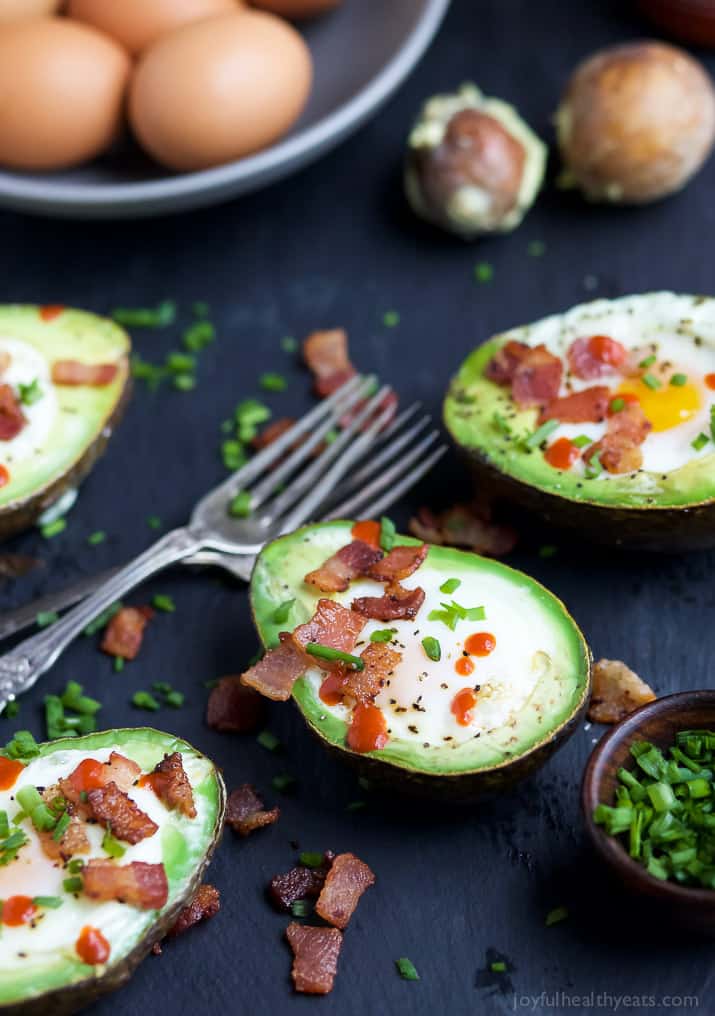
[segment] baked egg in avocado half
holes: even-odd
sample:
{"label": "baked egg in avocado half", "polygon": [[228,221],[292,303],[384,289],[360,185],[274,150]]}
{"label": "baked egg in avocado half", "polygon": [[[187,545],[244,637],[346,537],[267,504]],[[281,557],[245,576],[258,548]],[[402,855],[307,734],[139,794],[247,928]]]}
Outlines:
{"label": "baked egg in avocado half", "polygon": [[[292,696],[310,729],[332,753],[353,765],[374,786],[448,802],[467,802],[511,786],[544,763],[573,730],[586,705],[590,686],[590,652],[580,631],[560,600],[531,578],[500,563],[467,552],[422,544],[408,537],[395,537],[395,548],[386,554],[374,548],[372,560],[359,535],[368,524],[338,521],[308,526],[269,544],[258,557],[251,581],[251,603],[256,626],[267,653],[263,660],[242,676],[245,683],[278,700]],[[312,643],[341,647],[354,662],[331,659],[332,652]],[[329,585],[345,586],[341,591],[325,592]]]}
{"label": "baked egg in avocado half", "polygon": [[125,983],[141,960],[175,923],[178,913],[193,898],[223,828],[225,792],[221,776],[212,762],[183,740],[150,728],[112,730],[38,745],[18,734],[0,756],[0,1015],[25,1016],[72,1013]]}
{"label": "baked egg in avocado half", "polygon": [[473,469],[481,491],[516,502],[550,522],[575,529],[597,542],[654,550],[698,549],[715,545],[715,298],[660,292],[592,302],[493,337],[468,357],[451,384],[443,409],[447,429]]}
{"label": "baked egg in avocado half", "polygon": [[0,306],[0,540],[33,524],[50,505],[85,477],[103,451],[130,395],[129,337],[116,323],[90,313],[59,306]]}

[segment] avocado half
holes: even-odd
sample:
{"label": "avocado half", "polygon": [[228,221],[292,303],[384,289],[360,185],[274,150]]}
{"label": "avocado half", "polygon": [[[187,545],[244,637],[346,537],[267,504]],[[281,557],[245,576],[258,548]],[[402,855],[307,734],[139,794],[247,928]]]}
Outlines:
{"label": "avocado half", "polygon": [[[427,596],[415,620],[367,621],[355,652],[368,643],[372,631],[395,628],[394,643],[404,656],[388,687],[382,689],[376,701],[386,716],[390,738],[385,748],[360,755],[346,746],[349,714],[345,706],[327,707],[318,694],[325,672],[312,667],[295,684],[292,695],[309,728],[329,751],[358,770],[374,786],[446,802],[468,802],[510,787],[541,766],[574,730],[585,709],[590,691],[591,657],[585,639],[562,603],[553,594],[524,574],[495,561],[450,548],[431,546],[421,567],[402,584],[407,587],[422,586]],[[258,557],[251,581],[251,604],[257,630],[266,649],[277,645],[279,632],[309,620],[322,594],[304,582],[304,576],[351,541],[351,521],[336,521],[306,527],[269,544]],[[465,637],[479,628],[494,633],[499,651],[489,660],[476,660],[471,678],[460,677],[454,669]],[[450,703],[457,690],[480,682],[487,710],[476,729],[459,728],[450,711]],[[442,622],[427,620],[431,610],[452,597],[465,606],[484,605],[486,618],[478,623],[461,622],[453,632]],[[383,587],[362,578],[334,597],[348,607],[354,597],[381,594]],[[421,640],[429,635],[441,641],[441,660],[428,660]],[[273,620],[276,607],[294,599],[288,622]],[[450,578],[460,584],[450,596],[439,589]],[[419,543],[409,537],[396,537],[399,544]]]}
{"label": "avocado half", "polygon": [[[124,984],[144,957],[174,924],[179,912],[193,897],[222,833],[225,804],[225,787],[216,766],[187,742],[151,728],[113,730],[40,744],[38,756],[26,760],[21,781],[45,788],[71,772],[84,757],[105,761],[112,749],[137,763],[144,772],[151,771],[166,753],[181,752],[183,765],[192,787],[197,816],[192,820],[166,808],[158,801],[151,814],[160,829],[151,837],[128,849],[120,864],[141,858],[142,844],[148,844],[152,860],[164,862],[169,888],[168,900],[161,910],[140,910],[128,904],[110,903],[96,904],[81,897],[66,896],[62,908],[48,911],[30,934],[39,937],[36,954],[24,945],[21,955],[11,950],[13,928],[1,927],[2,945],[0,952],[0,1015],[5,1016],[38,1016],[71,1013]],[[109,962],[96,967],[83,963],[72,947],[82,925],[93,923],[93,914],[103,912],[97,923],[112,945]],[[12,865],[21,863],[24,849],[44,858],[32,839],[13,862],[0,869],[0,879],[11,877]],[[17,810],[12,791],[0,792],[0,807],[10,818]],[[60,867],[55,876],[57,888],[44,883],[40,894],[62,893],[62,880],[68,873]],[[32,837],[29,819],[20,826]],[[43,946],[41,937],[46,929],[51,941]],[[50,865],[49,876],[52,880],[54,869]]]}
{"label": "avocado half", "polygon": [[[661,292],[595,301],[493,337],[469,354],[451,383],[443,408],[445,425],[473,473],[478,489],[496,500],[510,501],[554,525],[577,531],[593,542],[644,550],[679,551],[715,546],[715,445],[712,441],[679,468],[586,479],[582,474],[557,470],[548,465],[539,449],[525,450],[514,437],[504,434],[495,421],[507,415],[513,433],[530,434],[536,429],[537,410],[516,411],[508,391],[484,377],[485,368],[496,352],[511,339],[533,345],[543,344],[563,356],[569,344],[577,337],[603,333],[626,342],[628,349],[656,344],[667,358],[671,344],[676,356],[683,351],[700,365],[701,378],[715,371],[715,298]],[[707,438],[712,425],[705,405],[699,427]]]}
{"label": "avocado half", "polygon": [[[101,455],[128,401],[130,393],[130,340],[126,332],[112,321],[85,311],[24,305],[0,306],[0,353],[9,352],[11,365],[0,374],[0,383],[8,382],[14,388],[37,381],[40,397],[22,409],[30,424],[11,442],[0,441],[0,463],[8,469],[11,478],[0,490],[0,540],[29,527],[66,491],[78,485]],[[112,382],[101,387],[56,385],[51,382],[52,363],[62,360],[73,360],[88,364],[117,364],[118,370]]]}

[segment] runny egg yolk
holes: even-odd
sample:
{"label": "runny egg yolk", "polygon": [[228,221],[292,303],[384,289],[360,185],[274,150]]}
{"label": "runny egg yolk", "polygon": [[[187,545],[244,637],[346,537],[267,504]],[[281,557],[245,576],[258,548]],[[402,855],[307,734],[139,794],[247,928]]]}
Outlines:
{"label": "runny egg yolk", "polygon": [[632,378],[624,381],[614,394],[615,396],[629,394],[636,395],[644,414],[651,424],[655,432],[665,431],[678,426],[694,416],[702,407],[701,393],[696,385],[689,381],[683,385],[671,385],[666,381],[660,383],[659,387],[651,387],[640,378]]}

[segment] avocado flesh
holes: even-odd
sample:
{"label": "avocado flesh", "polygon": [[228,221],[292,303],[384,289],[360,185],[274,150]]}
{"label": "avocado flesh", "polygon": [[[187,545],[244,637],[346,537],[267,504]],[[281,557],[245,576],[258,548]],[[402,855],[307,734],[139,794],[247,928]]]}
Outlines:
{"label": "avocado flesh", "polygon": [[[463,551],[433,546],[418,571],[403,582],[406,587],[422,586],[428,595],[415,621],[367,622],[356,651],[368,644],[370,631],[397,628],[393,649],[402,644],[403,661],[377,699],[392,733],[385,748],[359,756],[345,747],[349,716],[344,706],[328,708],[318,696],[325,673],[312,667],[294,685],[293,697],[309,726],[323,742],[379,778],[391,769],[395,782],[431,784],[438,793],[443,782],[467,780],[460,790],[470,797],[469,776],[512,766],[520,758],[539,755],[540,749],[552,745],[584,707],[589,687],[590,655],[582,635],[561,602],[530,578],[499,563]],[[304,576],[351,540],[351,522],[339,521],[308,527],[269,544],[258,557],[251,584],[252,609],[259,634],[266,648],[277,645],[279,631],[305,622],[314,612],[321,592],[303,582]],[[525,641],[515,656],[475,661],[475,672],[468,678],[459,677],[454,668],[465,636],[479,630],[494,633],[501,653],[513,642]],[[456,691],[481,681],[487,706],[476,728],[458,728],[449,707]],[[427,614],[449,598],[465,606],[485,605],[486,619],[478,622],[461,621],[453,633],[441,622],[427,620]],[[383,586],[367,580],[358,580],[334,598],[348,606],[357,595],[382,595]],[[439,663],[427,659],[420,641],[427,636],[438,637],[443,654]],[[296,601],[287,623],[277,624],[271,619],[277,606],[290,598]],[[439,588],[448,578],[459,578],[462,584],[452,595],[441,593]],[[517,668],[512,686],[499,669],[509,658]],[[508,629],[510,616],[520,637]],[[398,542],[407,544],[419,542],[402,536]],[[513,693],[517,708],[512,711],[508,703]],[[423,712],[411,706],[416,700]]]}
{"label": "avocado flesh", "polygon": [[[78,901],[62,891],[62,880],[68,873],[47,860],[41,875],[45,880],[36,895],[60,895],[65,901],[60,909],[47,911],[38,929],[1,927],[3,947],[0,951],[0,1014],[72,1012],[99,995],[119,987],[129,977],[138,963],[173,924],[179,911],[192,898],[221,833],[226,795],[222,780],[213,763],[184,741],[148,727],[110,731],[41,744],[39,758],[26,760],[27,767],[11,791],[0,792],[0,808],[12,816],[18,810],[11,797],[24,783],[48,787],[54,777],[67,776],[83,758],[92,757],[104,762],[112,749],[135,761],[146,773],[169,752],[181,751],[183,764],[192,786],[198,816],[192,820],[166,808],[157,798],[152,803],[150,787],[135,794],[144,793],[140,806],[160,825],[157,834],[127,849],[119,864],[142,859],[163,861],[169,884],[168,901],[160,911],[148,911],[114,902],[98,904],[80,897]],[[98,926],[111,944],[109,963],[95,967],[82,963],[73,947],[84,924]],[[12,866],[19,864],[24,851],[39,851],[28,819],[21,826],[32,840],[6,868],[0,868],[0,880],[11,878]],[[22,934],[21,959],[12,946]],[[42,939],[33,951],[32,939],[42,929]],[[34,896],[22,882],[15,891]],[[107,856],[93,846],[91,856]],[[12,886],[1,893],[5,898],[12,893]],[[47,882],[47,878],[57,881],[55,888]]]}
{"label": "avocado flesh", "polygon": [[[84,311],[66,309],[50,320],[42,320],[39,306],[0,306],[0,350],[9,352],[13,360],[0,379],[16,388],[18,380],[26,384],[37,378],[42,395],[36,402],[22,408],[29,423],[13,442],[0,441],[0,462],[10,471],[10,481],[0,489],[0,538],[28,526],[70,486],[77,484],[87,473],[103,450],[129,396],[130,384],[129,354],[130,341],[126,333],[112,321]],[[76,360],[89,364],[116,363],[119,369],[113,382],[102,387],[53,385],[50,380],[52,364],[60,360]]]}

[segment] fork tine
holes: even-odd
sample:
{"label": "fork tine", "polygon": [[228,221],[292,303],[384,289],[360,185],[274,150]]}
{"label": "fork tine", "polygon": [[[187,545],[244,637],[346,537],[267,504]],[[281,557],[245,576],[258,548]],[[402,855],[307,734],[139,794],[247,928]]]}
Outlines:
{"label": "fork tine", "polygon": [[292,511],[282,519],[278,519],[281,533],[291,531],[313,516],[317,508],[326,498],[349,469],[364,456],[381,430],[389,421],[394,411],[392,406],[385,407],[368,427],[354,438],[348,447],[344,446],[371,416],[378,412],[379,406],[391,392],[390,386],[384,386],[355,418],[328,450],[313,464],[319,466],[322,460],[326,459],[337,445],[342,443],[343,447],[336,453],[337,457],[328,472],[313,485],[308,494],[299,501]]}
{"label": "fork tine", "polygon": [[[266,505],[264,521],[270,523],[275,522],[319,482],[331,463],[338,461],[347,454],[347,450],[360,427],[376,413],[385,398],[392,390],[387,386],[383,386],[363,407],[354,417],[352,421],[341,432],[334,442],[304,470],[299,473],[285,489]],[[344,469],[338,477],[344,475]],[[352,457],[350,464],[356,460]]]}
{"label": "fork tine", "polygon": [[[370,456],[368,462],[345,480],[334,493],[335,497],[345,497],[354,489],[362,486],[384,465],[389,462],[423,430],[430,423],[431,417],[425,416],[393,441],[384,446],[382,450]],[[419,402],[414,404],[419,407]],[[401,415],[406,417],[407,413]]]}
{"label": "fork tine", "polygon": [[[391,481],[380,477],[374,484],[343,502],[322,517],[323,521],[345,518],[366,517],[377,517],[383,513],[406,492],[418,482],[448,450],[447,445],[441,445],[398,482],[393,485]],[[383,496],[370,500],[373,495],[378,495],[384,487],[388,488]],[[402,460],[397,466],[405,468]]]}

